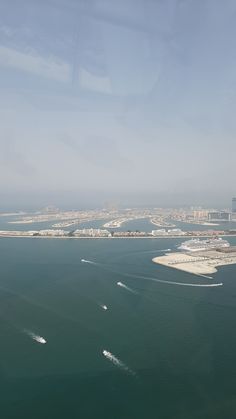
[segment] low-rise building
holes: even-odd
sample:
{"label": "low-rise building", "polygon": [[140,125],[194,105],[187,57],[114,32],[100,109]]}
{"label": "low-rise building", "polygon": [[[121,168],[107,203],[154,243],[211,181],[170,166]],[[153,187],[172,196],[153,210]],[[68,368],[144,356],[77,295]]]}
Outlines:
{"label": "low-rise building", "polygon": [[111,233],[108,230],[104,229],[95,229],[91,228],[89,229],[78,229],[73,232],[74,237],[75,236],[86,237],[111,237]]}
{"label": "low-rise building", "polygon": [[44,230],[39,230],[38,233],[40,236],[64,236],[68,235],[68,232],[64,230],[58,230],[46,229]]}
{"label": "low-rise building", "polygon": [[158,229],[156,230],[152,230],[152,235],[155,236],[161,236],[166,235],[168,234],[166,230],[164,229]]}
{"label": "low-rise building", "polygon": [[175,229],[169,229],[168,231],[168,235],[175,235],[173,236],[178,235],[183,235],[186,233],[181,230],[182,229],[177,228]]}

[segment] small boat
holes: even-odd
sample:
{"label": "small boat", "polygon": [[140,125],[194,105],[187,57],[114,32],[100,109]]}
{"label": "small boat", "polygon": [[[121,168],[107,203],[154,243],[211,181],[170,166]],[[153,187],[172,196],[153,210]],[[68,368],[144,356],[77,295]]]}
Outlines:
{"label": "small boat", "polygon": [[43,338],[43,337],[35,335],[33,335],[32,338],[39,343],[44,344],[48,343],[47,342],[46,339]]}

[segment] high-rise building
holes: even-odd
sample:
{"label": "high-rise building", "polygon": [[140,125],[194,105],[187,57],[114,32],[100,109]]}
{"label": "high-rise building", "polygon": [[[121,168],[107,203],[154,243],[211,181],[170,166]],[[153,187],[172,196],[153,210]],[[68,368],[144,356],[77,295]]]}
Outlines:
{"label": "high-rise building", "polygon": [[194,210],[193,212],[193,216],[195,220],[203,220],[207,219],[209,211],[210,210]]}
{"label": "high-rise building", "polygon": [[232,200],[232,212],[235,213],[236,213],[236,197],[233,197]]}
{"label": "high-rise building", "polygon": [[208,215],[208,220],[211,221],[230,221],[231,219],[231,213],[226,211],[217,211],[219,212],[213,211],[215,212],[209,212]]}

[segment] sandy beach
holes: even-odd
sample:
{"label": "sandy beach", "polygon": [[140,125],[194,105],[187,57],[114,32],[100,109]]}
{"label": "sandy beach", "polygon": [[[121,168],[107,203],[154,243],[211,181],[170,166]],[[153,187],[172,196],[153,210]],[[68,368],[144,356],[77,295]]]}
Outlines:
{"label": "sandy beach", "polygon": [[215,250],[209,250],[211,251],[199,252],[193,254],[195,255],[191,255],[188,253],[170,253],[163,256],[159,256],[152,259],[153,262],[159,264],[172,268],[198,275],[212,274],[217,272],[217,267],[232,264],[236,264],[236,252],[230,253],[222,253]]}

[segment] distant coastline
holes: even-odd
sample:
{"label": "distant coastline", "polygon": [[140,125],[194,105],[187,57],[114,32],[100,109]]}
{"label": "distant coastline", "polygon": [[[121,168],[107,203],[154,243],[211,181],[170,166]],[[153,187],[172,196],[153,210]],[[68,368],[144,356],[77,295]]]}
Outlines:
{"label": "distant coastline", "polygon": [[[155,240],[159,239],[163,240],[164,239],[180,239],[184,236],[175,235],[154,236],[150,234],[137,236],[133,235],[128,235],[110,236],[83,236],[61,235],[31,235],[26,232],[16,231],[18,232],[6,231],[0,233],[0,238],[24,238],[39,239],[37,238],[44,239],[111,239],[109,240],[116,239],[151,239]],[[201,234],[201,236],[195,234],[191,235],[188,235],[184,237],[198,238],[200,237],[203,238],[207,238],[212,237],[212,234]],[[226,233],[224,234],[219,234],[220,237],[236,237],[236,232],[233,234]]]}

